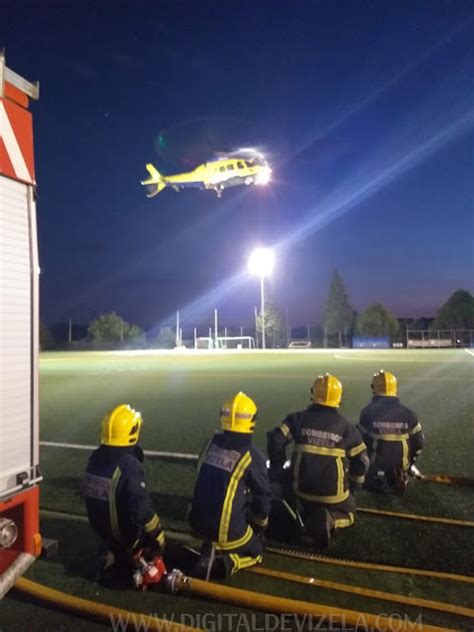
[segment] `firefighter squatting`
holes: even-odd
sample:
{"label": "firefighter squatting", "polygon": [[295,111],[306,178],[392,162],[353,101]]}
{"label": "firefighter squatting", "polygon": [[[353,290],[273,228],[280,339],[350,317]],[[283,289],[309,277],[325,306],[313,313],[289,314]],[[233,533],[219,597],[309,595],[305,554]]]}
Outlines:
{"label": "firefighter squatting", "polygon": [[[225,578],[262,561],[266,537],[291,544],[301,544],[319,550],[327,548],[334,531],[354,525],[356,510],[355,490],[363,487],[372,492],[403,494],[416,459],[423,449],[423,432],[415,413],[401,404],[397,396],[397,380],[393,374],[380,370],[371,381],[372,401],[361,411],[358,426],[354,426],[339,413],[343,388],[337,377],[327,374],[316,379],[311,389],[311,403],[306,409],[288,414],[280,424],[267,434],[267,458],[252,442],[258,408],[251,398],[241,392],[223,403],[220,415],[221,428],[207,442],[199,458],[196,481],[188,517],[192,532],[203,541],[200,552],[184,547],[169,546],[165,552],[165,535],[146,486],[143,467],[143,452],[138,444],[142,422],[141,415],[124,403],[107,414],[102,421],[101,446],[90,456],[84,479],[84,494],[90,525],[101,541],[96,575],[101,582],[125,587],[133,584],[142,589],[158,585],[166,575],[166,567],[178,566],[190,575],[202,579]],[[291,443],[293,447],[289,461],[286,449]]]}

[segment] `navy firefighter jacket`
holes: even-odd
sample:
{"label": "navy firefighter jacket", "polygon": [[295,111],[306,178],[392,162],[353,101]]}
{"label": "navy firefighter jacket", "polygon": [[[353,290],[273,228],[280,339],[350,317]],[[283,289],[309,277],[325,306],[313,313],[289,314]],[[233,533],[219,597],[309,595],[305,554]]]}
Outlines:
{"label": "navy firefighter jacket", "polygon": [[194,491],[189,519],[191,526],[201,537],[212,540],[220,550],[232,550],[243,546],[252,539],[253,531],[249,522],[262,527],[266,527],[271,504],[271,493],[264,454],[252,444],[252,435],[228,431],[215,433],[201,454],[198,476]]}
{"label": "navy firefighter jacket", "polygon": [[424,444],[424,437],[421,425],[413,411],[401,404],[398,397],[388,396],[374,396],[371,403],[366,406],[361,412],[358,426],[363,436],[368,449],[372,465],[376,469],[387,471],[396,468],[402,468],[405,472],[421,452]]}
{"label": "navy firefighter jacket", "polygon": [[268,453],[272,468],[281,468],[286,459],[286,446],[293,440],[295,444],[292,457],[293,491],[301,500],[332,505],[346,501],[350,496],[350,482],[359,486],[363,483],[369,464],[366,447],[358,430],[353,426],[334,408],[318,404],[312,404],[305,410],[293,413],[287,416],[280,426],[267,434],[268,442]]}
{"label": "navy firefighter jacket", "polygon": [[152,502],[145,485],[142,462],[143,452],[139,446],[116,447],[101,445],[90,457],[84,478],[84,490],[85,502],[89,520],[91,526],[101,539],[110,545],[118,544],[130,549],[139,540],[145,540],[148,536],[161,547],[165,542],[158,515],[154,511]]}

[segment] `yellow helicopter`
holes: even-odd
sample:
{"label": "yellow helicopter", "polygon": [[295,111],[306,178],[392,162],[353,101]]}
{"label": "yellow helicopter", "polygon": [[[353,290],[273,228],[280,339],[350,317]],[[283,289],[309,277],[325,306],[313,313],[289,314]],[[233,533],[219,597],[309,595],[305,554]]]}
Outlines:
{"label": "yellow helicopter", "polygon": [[146,168],[151,177],[140,183],[149,188],[148,199],[156,196],[167,186],[172,188],[176,191],[186,188],[212,189],[221,197],[223,190],[229,187],[254,184],[267,185],[271,179],[271,169],[264,157],[260,153],[249,150],[243,150],[230,155],[222,155],[215,159],[197,166],[194,170],[173,175],[163,175],[150,163],[146,164]]}

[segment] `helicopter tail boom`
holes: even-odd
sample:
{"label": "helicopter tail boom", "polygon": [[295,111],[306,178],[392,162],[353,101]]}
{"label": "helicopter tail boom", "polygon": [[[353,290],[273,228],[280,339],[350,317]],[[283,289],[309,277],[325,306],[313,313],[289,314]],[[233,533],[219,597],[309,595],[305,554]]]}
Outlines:
{"label": "helicopter tail boom", "polygon": [[167,185],[167,181],[151,163],[146,164],[146,168],[151,177],[141,182],[142,185],[147,186],[156,186],[156,189],[152,190],[147,196],[149,198],[153,197],[159,194]]}

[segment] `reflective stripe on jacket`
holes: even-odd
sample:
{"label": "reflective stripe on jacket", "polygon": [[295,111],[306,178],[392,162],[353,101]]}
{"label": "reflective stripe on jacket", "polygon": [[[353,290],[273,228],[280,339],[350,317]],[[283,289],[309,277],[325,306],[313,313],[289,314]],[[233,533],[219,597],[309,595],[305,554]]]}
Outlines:
{"label": "reflective stripe on jacket", "polygon": [[397,468],[402,468],[405,472],[409,468],[414,458],[420,454],[424,443],[422,428],[414,412],[401,404],[398,397],[374,396],[371,403],[366,406],[361,412],[358,426],[367,445],[372,466],[383,471],[387,471]]}
{"label": "reflective stripe on jacket", "polygon": [[201,455],[198,475],[194,491],[189,519],[192,528],[202,537],[212,540],[221,550],[233,550],[243,546],[249,542],[253,534],[249,521],[264,527],[267,523],[271,502],[271,495],[264,455],[251,444],[251,435],[227,431],[216,433]]}
{"label": "reflective stripe on jacket", "polygon": [[116,447],[101,445],[90,457],[84,478],[84,497],[90,525],[102,539],[109,543],[119,543],[127,547],[132,547],[138,539],[149,533],[162,547],[164,540],[159,518],[154,510],[153,505],[145,484],[143,467],[141,461],[144,455],[138,446],[128,447]]}
{"label": "reflective stripe on jacket", "polygon": [[282,467],[286,459],[286,445],[293,440],[295,445],[292,457],[293,489],[296,495],[303,500],[327,504],[335,504],[345,501],[350,495],[349,478],[358,484],[362,484],[368,467],[366,447],[358,430],[347,421],[335,408],[314,404],[306,410],[289,414],[280,425],[268,434],[268,453],[272,468]]}

